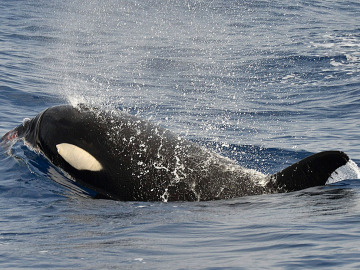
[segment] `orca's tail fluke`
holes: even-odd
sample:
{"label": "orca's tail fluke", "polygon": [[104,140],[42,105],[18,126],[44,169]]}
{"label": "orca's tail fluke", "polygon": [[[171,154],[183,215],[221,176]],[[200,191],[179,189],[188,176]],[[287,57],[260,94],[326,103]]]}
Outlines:
{"label": "orca's tail fluke", "polygon": [[289,192],[303,189],[311,187],[325,185],[331,175],[339,168],[347,164],[349,157],[345,153],[338,151],[327,151],[312,155],[294,164],[275,174],[270,176],[270,180],[267,185],[270,190],[281,192]]}

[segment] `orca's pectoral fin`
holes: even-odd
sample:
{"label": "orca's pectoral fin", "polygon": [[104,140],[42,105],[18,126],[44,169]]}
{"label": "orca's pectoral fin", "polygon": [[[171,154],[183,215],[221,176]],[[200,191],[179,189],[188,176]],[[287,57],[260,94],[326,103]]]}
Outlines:
{"label": "orca's pectoral fin", "polygon": [[327,151],[312,155],[298,162],[271,176],[267,187],[275,192],[287,192],[299,190],[311,187],[324,185],[335,170],[344,165],[349,161],[349,157],[345,153],[338,151]]}

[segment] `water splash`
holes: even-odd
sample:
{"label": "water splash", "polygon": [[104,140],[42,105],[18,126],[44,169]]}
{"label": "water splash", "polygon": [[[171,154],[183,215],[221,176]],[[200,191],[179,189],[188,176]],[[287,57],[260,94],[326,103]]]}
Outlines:
{"label": "water splash", "polygon": [[352,179],[360,179],[360,169],[356,163],[354,161],[350,160],[343,166],[342,166],[332,173],[332,174],[327,181],[326,184],[331,184],[345,180]]}

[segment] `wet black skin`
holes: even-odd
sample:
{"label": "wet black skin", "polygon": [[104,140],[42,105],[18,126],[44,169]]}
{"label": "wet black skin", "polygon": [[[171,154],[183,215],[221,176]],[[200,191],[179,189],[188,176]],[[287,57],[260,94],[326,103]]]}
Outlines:
{"label": "wet black skin", "polygon": [[[349,159],[345,153],[337,151],[322,152],[311,156],[273,175],[265,176],[257,176],[228,159],[192,142],[179,137],[173,133],[149,122],[123,112],[110,112],[82,105],[76,108],[69,105],[62,105],[49,108],[32,119],[26,122],[3,136],[2,141],[8,141],[20,138],[24,138],[27,143],[38,149],[55,165],[61,168],[80,184],[97,192],[104,197],[120,200],[157,201],[165,200],[170,201],[188,201],[226,199],[249,195],[280,192],[287,192],[304,189],[309,187],[324,185],[331,174],[338,168],[346,164]],[[67,143],[75,145],[87,151],[101,163],[103,169],[99,171],[77,170],[65,161],[57,152],[56,145],[62,143]],[[268,183],[264,185],[258,184],[257,180],[264,180]]]}

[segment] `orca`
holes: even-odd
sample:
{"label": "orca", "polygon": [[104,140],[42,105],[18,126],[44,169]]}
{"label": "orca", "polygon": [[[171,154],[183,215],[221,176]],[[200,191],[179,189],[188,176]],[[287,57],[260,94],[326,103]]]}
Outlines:
{"label": "orca", "polygon": [[233,161],[215,152],[179,136],[159,126],[122,111],[104,110],[83,104],[78,106],[64,105],[50,107],[31,119],[27,119],[20,125],[2,136],[2,143],[12,142],[22,139],[33,149],[46,157],[51,163],[60,168],[78,184],[94,191],[103,198],[127,201],[196,201],[226,199],[244,196],[295,191],[325,184],[334,172],[348,162],[349,158],[345,153],[338,151],[326,151],[308,157],[273,175],[265,175],[254,170],[245,168]]}

